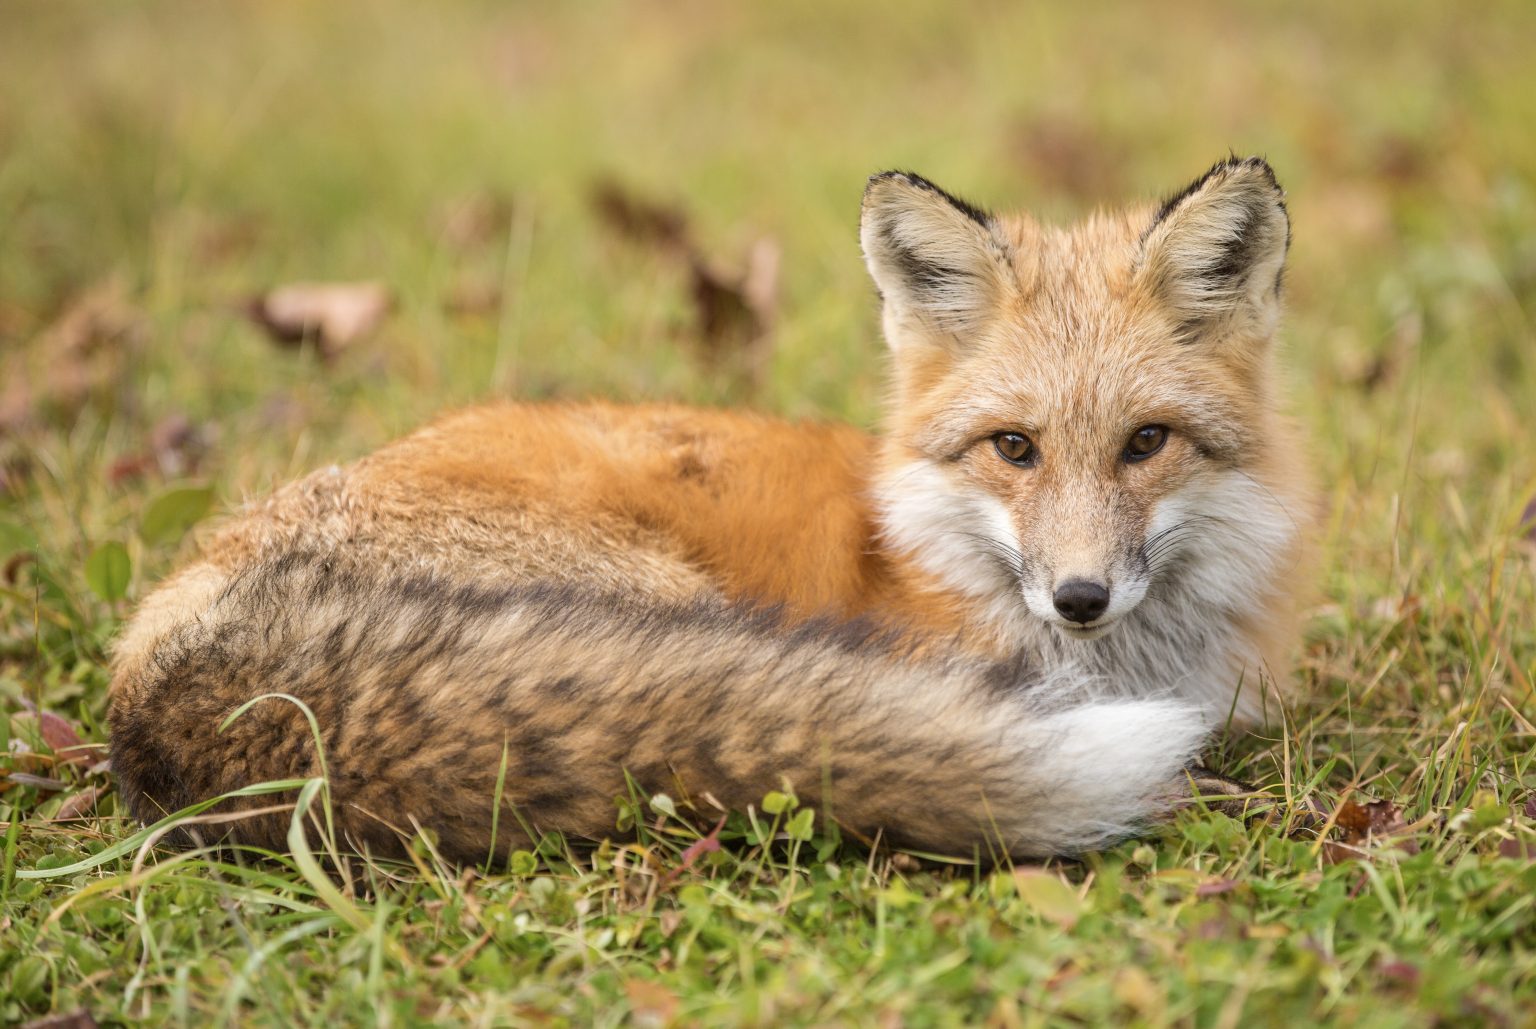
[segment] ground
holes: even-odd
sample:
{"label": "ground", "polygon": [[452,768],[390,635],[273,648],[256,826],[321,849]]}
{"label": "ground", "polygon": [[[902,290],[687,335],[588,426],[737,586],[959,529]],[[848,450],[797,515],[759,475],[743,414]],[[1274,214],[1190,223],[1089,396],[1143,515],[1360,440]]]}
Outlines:
{"label": "ground", "polygon": [[[85,1010],[100,1023],[841,1024],[1530,1024],[1536,1005],[1536,533],[1536,345],[1536,8],[1528,4],[1013,4],[594,2],[540,10],[531,5],[303,2],[89,4],[13,5],[0,36],[0,738],[0,1021]],[[490,396],[676,398],[874,424],[881,395],[882,349],[855,238],[858,197],[871,171],[909,167],[980,203],[1060,218],[1177,188],[1227,151],[1267,154],[1288,190],[1294,229],[1284,358],[1328,503],[1323,580],[1310,613],[1297,700],[1271,732],[1223,746],[1212,763],[1334,823],[1324,838],[1199,812],[1082,862],[999,869],[938,865],[832,840],[778,798],[702,847],[653,801],[641,843],[575,856],[556,846],[484,869],[445,868],[423,842],[412,865],[350,863],[338,881],[304,853],[267,860],[156,851],[118,811],[102,749],[106,654],[119,621],[189,544],[191,522],[313,467],[358,455],[444,407]],[[285,327],[268,289],[304,281],[381,283],[389,310],[355,297],[356,333],[333,320]]]}

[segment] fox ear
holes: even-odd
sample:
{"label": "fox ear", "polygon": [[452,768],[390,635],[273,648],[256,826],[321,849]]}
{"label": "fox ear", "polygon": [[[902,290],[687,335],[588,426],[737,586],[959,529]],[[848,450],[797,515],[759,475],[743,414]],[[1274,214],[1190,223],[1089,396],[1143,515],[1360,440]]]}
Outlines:
{"label": "fox ear", "polygon": [[1179,317],[1181,334],[1189,341],[1217,333],[1266,338],[1272,334],[1279,317],[1281,276],[1289,241],[1289,222],[1282,191],[1269,165],[1262,158],[1231,158],[1220,162],[1163,206],[1142,239],[1138,279]]}
{"label": "fox ear", "polygon": [[983,327],[993,317],[1006,290],[1008,254],[989,214],[951,195],[918,175],[889,171],[870,178],[862,203],[861,241],[868,269],[883,299],[886,337],[894,349],[916,339],[951,345]]}

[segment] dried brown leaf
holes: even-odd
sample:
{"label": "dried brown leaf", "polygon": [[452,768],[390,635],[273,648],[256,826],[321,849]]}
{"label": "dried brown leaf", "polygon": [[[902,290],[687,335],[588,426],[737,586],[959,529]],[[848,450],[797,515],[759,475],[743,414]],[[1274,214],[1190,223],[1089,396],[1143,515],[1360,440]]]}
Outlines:
{"label": "dried brown leaf", "polygon": [[1417,966],[1402,960],[1384,961],[1379,967],[1379,971],[1382,977],[1397,984],[1411,988],[1417,986],[1420,976],[1420,971]]}
{"label": "dried brown leaf", "polygon": [[1346,800],[1339,807],[1335,821],[1345,838],[1351,840],[1363,838],[1370,828],[1370,816],[1366,809],[1352,800]]}
{"label": "dried brown leaf", "polygon": [[683,872],[691,868],[704,854],[721,850],[719,834],[727,821],[723,816],[708,834],[691,844],[682,852],[679,864],[667,872],[663,880],[663,885],[667,885]]}
{"label": "dried brown leaf", "polygon": [[97,802],[105,792],[105,787],[93,786],[77,792],[67,798],[54,815],[54,819],[59,821],[79,819],[87,816],[94,812]]}
{"label": "dried brown leaf", "polygon": [[462,251],[479,250],[506,239],[515,213],[513,202],[502,193],[486,190],[467,194],[443,204],[436,212],[433,220],[440,237],[452,248]]}
{"label": "dried brown leaf", "polygon": [[1409,827],[1402,817],[1401,809],[1390,801],[1382,800],[1359,804],[1349,798],[1340,805],[1335,820],[1340,839],[1325,844],[1324,857],[1331,863],[1359,858],[1367,855],[1371,847],[1390,840],[1394,848],[1411,854],[1419,852],[1417,840],[1402,837]]}
{"label": "dried brown leaf", "polygon": [[94,762],[96,745],[84,743],[72,723],[57,714],[44,710],[32,710],[15,715],[17,721],[31,720],[37,723],[39,735],[58,761],[86,767]]}
{"label": "dried brown leaf", "polygon": [[193,422],[184,414],[173,413],[164,417],[152,427],[149,437],[149,446],[161,474],[167,478],[181,478],[195,475],[212,444],[215,433],[212,426]]}
{"label": "dried brown leaf", "polygon": [[107,468],[107,479],[114,485],[142,478],[152,473],[168,479],[183,478],[195,475],[216,434],[213,426],[194,423],[183,414],[173,413],[163,418],[151,428],[144,449],[118,457]]}
{"label": "dried brown leaf", "polygon": [[460,317],[479,317],[496,314],[500,309],[503,299],[503,291],[497,283],[483,279],[468,278],[454,283],[443,300],[443,308],[449,314]]}
{"label": "dried brown leaf", "polygon": [[1235,880],[1227,879],[1215,879],[1200,884],[1195,891],[1196,897],[1202,898],[1224,894],[1239,888],[1240,883]]}
{"label": "dried brown leaf", "polygon": [[677,995],[662,984],[645,980],[630,980],[625,983],[625,991],[635,1025],[658,1027],[670,1025],[678,1014],[679,1002]]}
{"label": "dried brown leaf", "polygon": [[106,467],[106,478],[111,485],[117,486],[143,478],[154,468],[155,464],[151,455],[143,453],[134,453],[121,456],[115,459]]}
{"label": "dried brown leaf", "polygon": [[707,367],[729,367],[750,390],[759,387],[771,353],[772,332],[776,316],[780,252],[776,242],[766,238],[758,240],[749,251],[745,270],[740,275],[723,271],[697,253],[690,254],[689,265],[696,320],[696,337],[700,353]]}
{"label": "dried brown leaf", "polygon": [[279,344],[295,346],[305,342],[313,343],[324,358],[332,358],[344,348],[376,331],[388,314],[392,304],[391,293],[384,284],[374,281],[333,283],[305,282],[278,287],[252,300],[248,308],[249,316]]}
{"label": "dried brown leaf", "polygon": [[782,249],[775,240],[765,237],[753,242],[739,270],[708,257],[692,237],[685,214],[677,208],[642,199],[611,180],[595,185],[591,202],[600,219],[617,234],[633,243],[657,248],[663,255],[677,258],[686,269],[694,313],[694,337],[701,360],[709,369],[726,369],[751,392],[761,385],[771,352],[772,332],[776,321]]}
{"label": "dried brown leaf", "polygon": [[614,232],[632,243],[655,246],[668,250],[687,252],[695,250],[690,234],[686,215],[678,208],[641,198],[614,180],[601,180],[591,190],[591,204],[599,219]]}
{"label": "dried brown leaf", "polygon": [[1508,858],[1530,862],[1536,862],[1536,840],[1521,838],[1502,840],[1498,849],[1500,856]]}
{"label": "dried brown leaf", "polygon": [[126,282],[122,277],[114,275],[82,292],[70,301],[37,341],[52,361],[83,358],[101,350],[137,341],[146,329],[143,314],[131,303]]}
{"label": "dried brown leaf", "polygon": [[146,320],[130,300],[127,286],[121,277],[113,276],[77,294],[65,305],[57,317],[32,340],[30,347],[13,351],[0,366],[0,377],[6,384],[0,392],[0,434],[17,431],[48,419],[68,424],[89,401],[109,396],[122,387],[123,352],[143,340]]}

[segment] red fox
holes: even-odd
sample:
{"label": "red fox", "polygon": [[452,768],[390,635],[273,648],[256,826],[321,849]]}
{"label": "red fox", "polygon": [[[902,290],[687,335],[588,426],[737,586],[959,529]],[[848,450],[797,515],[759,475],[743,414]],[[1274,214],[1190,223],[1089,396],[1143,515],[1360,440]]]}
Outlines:
{"label": "red fox", "polygon": [[[1282,191],[1264,160],[1230,158],[1163,204],[1059,228],[983,212],[911,173],[876,174],[863,195],[861,243],[881,301],[894,372],[887,421],[877,438],[847,426],[791,423],[752,413],[596,404],[489,406],[453,414],[347,467],[321,470],[242,510],[141,605],[116,648],[110,713],[113,767],[132,812],[146,820],[253,782],[321,774],[322,765],[304,712],[284,699],[262,700],[220,731],[240,704],[279,691],[302,701],[316,717],[338,826],[357,849],[395,851],[417,825],[431,830],[446,856],[472,862],[548,831],[591,840],[615,834],[615,801],[633,784],[709,812],[742,808],[786,787],[851,832],[929,851],[1033,856],[1081,852],[1138,831],[1211,782],[1194,762],[1214,731],[1263,719],[1268,688],[1282,684],[1305,585],[1311,499],[1299,433],[1282,415],[1273,350],[1289,224]],[[288,816],[264,813],[232,823],[235,841],[282,848]]]}

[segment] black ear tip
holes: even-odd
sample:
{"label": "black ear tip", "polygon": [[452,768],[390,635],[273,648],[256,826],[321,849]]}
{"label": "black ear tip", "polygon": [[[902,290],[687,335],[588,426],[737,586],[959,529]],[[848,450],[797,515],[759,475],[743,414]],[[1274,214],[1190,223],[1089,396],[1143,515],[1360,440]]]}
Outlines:
{"label": "black ear tip", "polygon": [[908,188],[929,193],[942,199],[968,218],[983,227],[990,224],[991,217],[988,212],[948,192],[924,177],[908,171],[888,170],[873,175],[868,179],[864,193],[864,200],[866,204],[878,189],[888,183],[895,183]]}
{"label": "black ear tip", "polygon": [[911,172],[893,169],[879,172],[870,176],[866,184],[865,193],[866,197],[883,184],[890,183],[934,191],[938,191],[938,187],[921,176]]}
{"label": "black ear tip", "polygon": [[1283,189],[1279,183],[1272,166],[1263,155],[1241,155],[1231,151],[1228,156],[1216,162],[1187,189],[1186,193],[1191,192],[1215,178],[1220,177],[1230,178],[1237,177],[1260,180],[1276,192],[1283,194]]}
{"label": "black ear tip", "polygon": [[1274,192],[1283,206],[1284,192],[1267,160],[1261,156],[1240,156],[1232,152],[1228,157],[1218,160],[1205,172],[1184,188],[1166,199],[1153,219],[1153,226],[1163,221],[1182,203],[1199,192],[1214,180],[1230,181],[1235,177],[1249,178],[1256,177]]}

